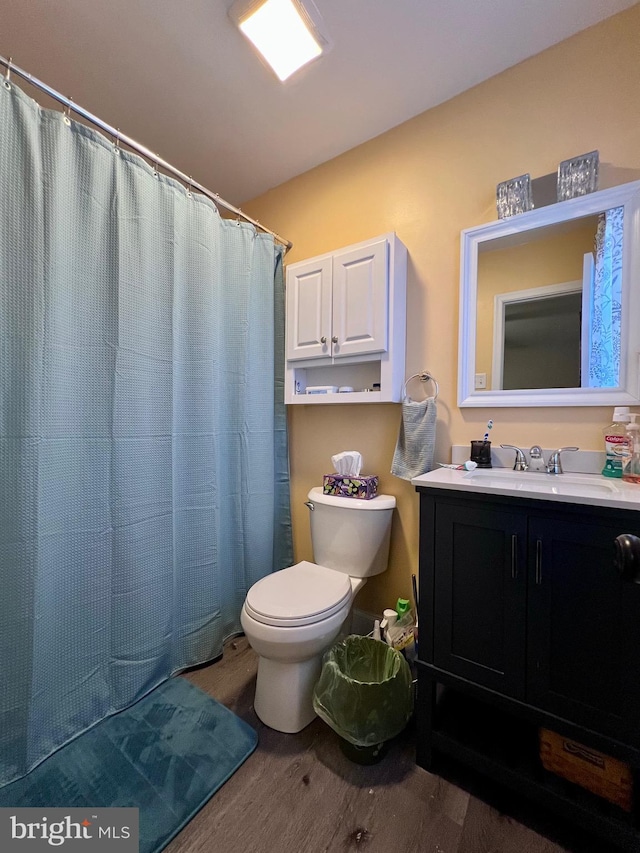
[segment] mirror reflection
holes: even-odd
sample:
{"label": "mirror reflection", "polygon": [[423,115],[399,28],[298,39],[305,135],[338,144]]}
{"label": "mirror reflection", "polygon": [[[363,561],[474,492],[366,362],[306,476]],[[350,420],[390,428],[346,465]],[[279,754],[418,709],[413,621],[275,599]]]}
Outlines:
{"label": "mirror reflection", "polygon": [[623,232],[624,207],[615,207],[602,212],[484,241],[478,245],[475,375],[475,389],[500,390],[578,388],[617,388],[620,383]]}

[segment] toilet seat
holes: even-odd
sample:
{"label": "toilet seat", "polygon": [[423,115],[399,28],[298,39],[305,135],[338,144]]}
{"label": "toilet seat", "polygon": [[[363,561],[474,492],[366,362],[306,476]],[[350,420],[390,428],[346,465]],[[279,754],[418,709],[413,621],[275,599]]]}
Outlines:
{"label": "toilet seat", "polygon": [[244,606],[247,614],[257,621],[267,625],[286,627],[294,627],[313,624],[329,618],[351,602],[352,588],[349,576],[340,572],[305,561],[276,572],[260,580],[248,591]]}

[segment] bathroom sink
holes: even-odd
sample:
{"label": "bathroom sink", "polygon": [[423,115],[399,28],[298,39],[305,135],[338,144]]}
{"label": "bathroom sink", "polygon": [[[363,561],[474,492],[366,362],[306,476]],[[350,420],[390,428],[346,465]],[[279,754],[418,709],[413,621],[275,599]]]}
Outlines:
{"label": "bathroom sink", "polygon": [[575,475],[569,474],[551,475],[544,473],[507,471],[497,473],[492,469],[471,471],[465,475],[464,479],[474,484],[482,485],[485,489],[506,488],[521,492],[535,492],[544,495],[570,495],[577,498],[587,496],[612,496],[618,493],[619,489],[615,485],[596,475]]}
{"label": "bathroom sink", "polygon": [[519,472],[506,468],[495,468],[488,469],[477,469],[470,472],[448,468],[442,468],[412,479],[413,485],[419,488],[435,488],[534,499],[630,509],[640,511],[640,486],[619,480],[611,480],[599,474],[579,474],[567,473],[552,475],[542,472]]}

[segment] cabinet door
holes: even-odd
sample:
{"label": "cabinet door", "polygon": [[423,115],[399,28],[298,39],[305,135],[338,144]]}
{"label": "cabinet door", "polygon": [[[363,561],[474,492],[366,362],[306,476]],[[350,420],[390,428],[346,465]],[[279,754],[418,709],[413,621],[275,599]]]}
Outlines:
{"label": "cabinet door", "polygon": [[434,663],[443,669],[515,698],[524,698],[524,686],[526,583],[525,569],[526,547],[526,517],[522,514],[501,509],[487,509],[465,504],[454,505],[441,502],[435,507]]}
{"label": "cabinet door", "polygon": [[331,353],[332,262],[330,254],[287,267],[286,290],[286,334],[287,360],[295,360],[328,357]]}
{"label": "cabinet door", "polygon": [[388,245],[385,238],[362,247],[335,253],[333,267],[333,319],[332,326],[333,354],[335,358],[386,351],[388,346]]}
{"label": "cabinet door", "polygon": [[529,523],[529,561],[534,570],[529,572],[529,638],[527,698],[531,703],[560,716],[611,735],[638,742],[640,711],[640,585],[622,579],[615,564],[615,538],[622,532],[638,532],[588,520],[583,522],[532,516]]}

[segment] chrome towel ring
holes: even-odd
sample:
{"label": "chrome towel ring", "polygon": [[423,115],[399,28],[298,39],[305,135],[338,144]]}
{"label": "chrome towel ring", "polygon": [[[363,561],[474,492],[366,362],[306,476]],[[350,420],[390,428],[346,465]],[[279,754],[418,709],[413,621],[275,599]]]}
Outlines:
{"label": "chrome towel ring", "polygon": [[406,397],[406,389],[409,382],[413,379],[418,378],[421,382],[425,382],[430,381],[434,384],[435,388],[434,400],[437,399],[439,392],[439,386],[437,380],[427,371],[422,371],[411,376],[407,379],[404,385],[403,390],[403,398]]}

